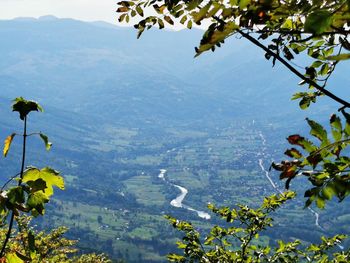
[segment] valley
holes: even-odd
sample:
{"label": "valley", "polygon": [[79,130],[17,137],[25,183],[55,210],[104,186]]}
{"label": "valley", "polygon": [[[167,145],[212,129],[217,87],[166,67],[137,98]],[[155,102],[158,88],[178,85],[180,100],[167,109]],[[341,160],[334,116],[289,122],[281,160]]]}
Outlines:
{"label": "valley", "polygon": [[[41,167],[48,165],[60,170],[66,181],[66,191],[56,190],[44,217],[38,217],[34,223],[43,230],[63,225],[69,227],[68,236],[79,240],[80,250],[107,253],[112,259],[123,259],[127,262],[164,262],[166,253],[176,251],[176,241],[181,237],[163,216],[170,215],[182,220],[189,220],[205,234],[213,225],[222,224],[222,220],[212,215],[206,207],[208,203],[231,207],[239,203],[256,207],[264,197],[284,190],[284,182],[279,180],[277,173],[268,171],[271,162],[285,159],[283,153],[287,147],[286,136],[296,133],[308,134],[304,119],[306,115],[316,119],[328,114],[332,105],[324,101],[307,111],[300,111],[290,98],[297,89],[296,81],[277,65],[273,70],[260,53],[237,39],[230,41],[213,56],[209,54],[194,60],[192,51],[201,31],[162,32],[151,31],[138,41],[133,31],[66,19],[33,19],[26,21],[20,20],[0,21],[0,55],[0,85],[2,89],[0,100],[0,133],[1,139],[20,127],[15,115],[10,112],[11,99],[20,96],[36,100],[44,106],[45,112],[32,114],[29,121],[30,131],[43,131],[54,144],[50,152],[43,151],[41,140],[30,140],[27,163]],[[349,234],[350,209],[347,200],[340,204],[332,201],[324,211],[303,209],[306,178],[294,181],[291,188],[299,193],[297,198],[275,213],[274,228],[263,232],[263,242],[275,244],[278,239],[288,240],[296,238],[309,242],[317,242],[321,236],[342,233]],[[8,157],[0,160],[3,181],[17,172],[20,147],[14,143]],[[350,241],[342,245],[348,248]],[[247,50],[243,57],[241,49]]]}

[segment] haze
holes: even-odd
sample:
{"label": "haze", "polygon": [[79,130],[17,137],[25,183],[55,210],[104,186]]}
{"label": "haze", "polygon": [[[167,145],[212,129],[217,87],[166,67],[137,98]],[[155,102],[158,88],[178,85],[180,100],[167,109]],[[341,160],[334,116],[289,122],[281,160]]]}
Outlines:
{"label": "haze", "polygon": [[0,0],[0,20],[11,19],[18,17],[38,17],[48,15],[53,15],[62,18],[71,18],[86,21],[95,21],[99,20],[115,24],[117,22],[115,10],[117,1],[113,0],[71,0]]}

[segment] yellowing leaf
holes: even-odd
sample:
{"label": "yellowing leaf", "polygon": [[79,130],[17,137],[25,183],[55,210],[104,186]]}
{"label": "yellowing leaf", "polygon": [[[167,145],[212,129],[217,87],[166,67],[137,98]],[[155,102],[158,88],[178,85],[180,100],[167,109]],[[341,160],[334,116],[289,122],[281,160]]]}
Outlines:
{"label": "yellowing leaf", "polygon": [[202,8],[197,12],[193,12],[192,14],[194,22],[198,24],[201,20],[205,18],[209,9],[211,6],[211,2],[210,2]]}
{"label": "yellowing leaf", "polygon": [[165,16],[164,19],[165,21],[172,25],[174,25],[174,23],[170,16]]}
{"label": "yellowing leaf", "polygon": [[126,12],[130,9],[129,8],[125,6],[123,7],[119,7],[116,12]]}
{"label": "yellowing leaf", "polygon": [[6,262],[9,263],[24,263],[24,261],[18,257],[15,253],[8,253],[6,256]]}
{"label": "yellowing leaf", "polygon": [[346,54],[341,54],[332,56],[328,56],[327,58],[328,60],[337,61],[350,59],[350,53],[344,53]]}
{"label": "yellowing leaf", "polygon": [[25,171],[24,175],[23,176],[23,182],[26,183],[30,181],[35,181],[39,179],[43,180],[46,184],[46,188],[42,192],[48,197],[50,197],[53,193],[53,186],[55,186],[62,190],[64,190],[64,179],[59,174],[59,172],[48,167],[46,167],[40,170],[36,168],[31,168]]}
{"label": "yellowing leaf", "polygon": [[196,49],[196,53],[195,57],[199,56],[203,52],[208,50],[215,46],[218,42],[219,43],[224,40],[232,34],[238,27],[234,22],[227,22],[222,29],[208,30],[203,37],[200,44],[199,48]]}
{"label": "yellowing leaf", "polygon": [[42,140],[43,140],[45,144],[46,150],[50,150],[50,149],[52,145],[51,141],[50,143],[48,139],[48,138],[45,134],[41,133],[39,134]]}
{"label": "yellowing leaf", "polygon": [[3,153],[4,157],[6,157],[8,153],[9,149],[13,139],[14,138],[16,134],[14,133],[12,134],[5,139],[4,144]]}

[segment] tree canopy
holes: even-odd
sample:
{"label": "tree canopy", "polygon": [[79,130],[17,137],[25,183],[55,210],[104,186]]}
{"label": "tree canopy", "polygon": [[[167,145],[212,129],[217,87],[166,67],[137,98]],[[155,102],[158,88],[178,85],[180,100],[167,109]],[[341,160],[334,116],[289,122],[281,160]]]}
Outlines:
{"label": "tree canopy", "polygon": [[[292,100],[299,100],[299,108],[306,109],[321,96],[327,96],[338,103],[341,116],[333,114],[330,120],[330,136],[325,128],[315,121],[307,119],[310,129],[310,134],[317,140],[309,140],[298,134],[294,134],[288,137],[288,141],[293,147],[284,153],[292,159],[273,164],[272,167],[280,172],[280,179],[286,179],[286,188],[289,188],[289,182],[298,175],[302,174],[308,177],[313,186],[304,193],[307,198],[306,206],[316,201],[317,206],[324,207],[326,201],[335,196],[342,201],[350,192],[350,176],[348,168],[350,164],[350,158],[344,153],[350,141],[350,116],[346,111],[350,106],[350,102],[334,93],[334,89],[328,86],[328,81],[338,64],[350,58],[349,26],[350,18],[350,1],[310,0],[220,0],[177,0],[173,1],[165,0],[126,0],[118,3],[119,21],[130,23],[130,18],[136,21],[134,26],[138,31],[138,38],[147,29],[154,27],[161,28],[175,26],[182,24],[190,30],[195,24],[205,29],[199,44],[195,49],[195,57],[209,50],[214,50],[224,44],[226,39],[233,36],[242,37],[263,50],[266,59],[272,61],[273,66],[278,61],[284,65],[290,72],[300,78],[300,85],[308,86],[305,91],[294,94]],[[301,67],[292,62],[298,57],[309,57],[307,64]]]}
{"label": "tree canopy", "polygon": [[273,219],[270,215],[295,196],[295,192],[286,192],[278,195],[274,195],[265,198],[261,206],[255,209],[244,205],[239,205],[235,208],[223,207],[219,208],[212,205],[208,205],[209,209],[217,216],[225,221],[224,227],[214,226],[204,239],[201,234],[191,223],[184,221],[180,221],[171,217],[167,217],[173,227],[182,232],[185,236],[177,244],[182,253],[173,253],[168,255],[168,260],[172,262],[282,262],[321,262],[325,263],[336,262],[348,262],[350,258],[350,250],[335,251],[336,246],[340,246],[341,242],[347,237],[344,235],[337,235],[330,238],[322,237],[320,244],[312,244],[302,247],[302,243],[299,239],[289,242],[278,240],[275,246],[271,247],[259,237],[265,230],[273,226]]}

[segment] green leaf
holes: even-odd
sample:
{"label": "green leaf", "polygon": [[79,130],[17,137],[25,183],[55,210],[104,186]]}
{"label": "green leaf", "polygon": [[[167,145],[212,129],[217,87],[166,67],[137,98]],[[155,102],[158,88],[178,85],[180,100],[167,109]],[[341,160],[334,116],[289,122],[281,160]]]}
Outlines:
{"label": "green leaf", "polygon": [[346,60],[350,59],[350,53],[345,53],[347,54],[342,54],[331,56],[326,57],[327,60],[337,61]]}
{"label": "green leaf", "polygon": [[48,151],[51,149],[52,143],[48,141],[50,140],[48,138],[45,134],[41,133],[39,134],[42,140],[44,141],[47,152]]}
{"label": "green leaf", "polygon": [[328,185],[322,189],[322,194],[324,198],[328,200],[332,199],[332,198],[336,193],[334,187],[332,185]]}
{"label": "green leaf", "polygon": [[139,4],[137,7],[136,5],[136,10],[138,14],[142,17],[144,16],[143,10],[141,6]]}
{"label": "green leaf", "polygon": [[344,130],[345,134],[348,136],[350,136],[350,114],[345,111],[346,110],[343,110],[341,111],[346,120],[346,124]]}
{"label": "green leaf", "polygon": [[118,19],[119,22],[123,22],[123,21],[127,14],[125,13],[121,15],[120,15]]}
{"label": "green leaf", "polygon": [[322,143],[326,143],[328,142],[327,133],[323,126],[316,122],[307,118],[308,119],[306,119],[310,127],[311,127],[310,134],[314,136],[319,139]]}
{"label": "green leaf", "polygon": [[171,253],[172,254],[168,254],[167,256],[167,259],[171,262],[184,262],[185,258],[185,257],[180,255]]}
{"label": "green leaf", "polygon": [[307,109],[310,105],[311,101],[309,97],[304,97],[300,100],[299,105],[299,107],[304,110],[305,109]]}
{"label": "green leaf", "polygon": [[321,34],[325,32],[331,27],[333,20],[332,13],[326,10],[318,10],[313,12],[306,17],[306,20],[304,26],[304,30],[309,33],[311,33],[317,35]]}
{"label": "green leaf", "polygon": [[306,92],[297,92],[299,93],[295,93],[292,97],[291,100],[294,100],[305,97],[306,96],[308,96],[308,93]]}
{"label": "green leaf", "polygon": [[292,19],[286,19],[286,21],[282,24],[281,28],[286,29],[292,29],[293,27],[293,23]]}
{"label": "green leaf", "polygon": [[325,200],[322,198],[318,197],[317,196],[315,201],[318,208],[323,209],[324,209],[325,205]]}
{"label": "green leaf", "polygon": [[323,76],[328,74],[329,70],[329,65],[327,64],[323,64],[319,72],[319,74]]}
{"label": "green leaf", "polygon": [[284,154],[290,157],[298,159],[302,157],[302,154],[296,149],[294,148],[290,148],[292,149],[288,149]]}
{"label": "green leaf", "polygon": [[17,186],[10,189],[7,194],[8,200],[11,204],[19,204],[24,202],[25,201],[25,197],[23,188],[21,186]]}
{"label": "green leaf", "polygon": [[187,16],[185,15],[181,18],[180,23],[183,24],[186,22],[187,18]]}
{"label": "green leaf", "polygon": [[41,179],[46,182],[46,186],[47,186],[43,192],[44,192],[47,197],[50,197],[53,193],[53,186],[55,186],[62,190],[64,190],[64,181],[63,177],[60,176],[58,171],[56,171],[48,167],[46,167],[40,170],[36,168],[30,168],[26,170],[23,176],[23,182],[26,183],[30,181],[35,181],[39,179]]}
{"label": "green leaf", "polygon": [[251,2],[251,0],[240,0],[239,3],[239,8],[242,9],[246,8]]}
{"label": "green leaf", "polygon": [[187,2],[187,5],[186,10],[190,11],[198,7],[198,6],[200,2],[199,0],[191,0],[191,2],[190,0],[188,4]]}
{"label": "green leaf", "polygon": [[[29,210],[35,209],[39,214],[43,215],[45,210],[43,205],[49,201],[49,199],[46,194],[43,193],[45,192],[39,191],[37,192],[36,192],[29,194],[27,202],[27,207],[31,209]],[[34,214],[35,216],[35,213]]]}
{"label": "green leaf", "polygon": [[187,28],[190,29],[192,28],[192,20],[189,20],[187,23]]}
{"label": "green leaf", "polygon": [[332,134],[335,141],[338,141],[342,139],[342,126],[340,118],[334,114],[333,114],[330,119],[330,123],[332,128]]}
{"label": "green leaf", "polygon": [[164,28],[164,24],[163,20],[159,19],[156,21],[158,21],[159,29],[160,29]]}
{"label": "green leaf", "polygon": [[25,100],[24,98],[20,97],[18,98],[17,98],[13,101],[12,110],[15,111],[19,112],[20,116],[20,119],[23,120],[27,116],[29,112],[34,111],[43,111],[42,107],[36,102],[35,101]]}
{"label": "green leaf", "polygon": [[213,8],[208,12],[207,17],[210,18],[208,17],[212,17],[223,7],[219,4],[214,2],[213,4]]}
{"label": "green leaf", "polygon": [[4,144],[3,153],[4,157],[6,157],[10,148],[12,141],[16,134],[14,133],[10,135],[5,139]]}
{"label": "green leaf", "polygon": [[199,46],[200,47],[196,48],[196,53],[195,57],[199,56],[199,55],[205,51],[209,50],[215,46],[217,44],[223,41],[233,33],[239,27],[233,22],[228,22],[222,27],[224,28],[216,29],[208,29],[203,36]]}
{"label": "green leaf", "polygon": [[192,13],[193,19],[196,24],[200,24],[200,21],[205,18],[209,9],[211,5],[211,2],[210,2],[202,8],[197,12]]}
{"label": "green leaf", "polygon": [[317,60],[318,61],[314,61],[311,66],[313,68],[317,68],[323,65],[324,63],[324,62]]}

